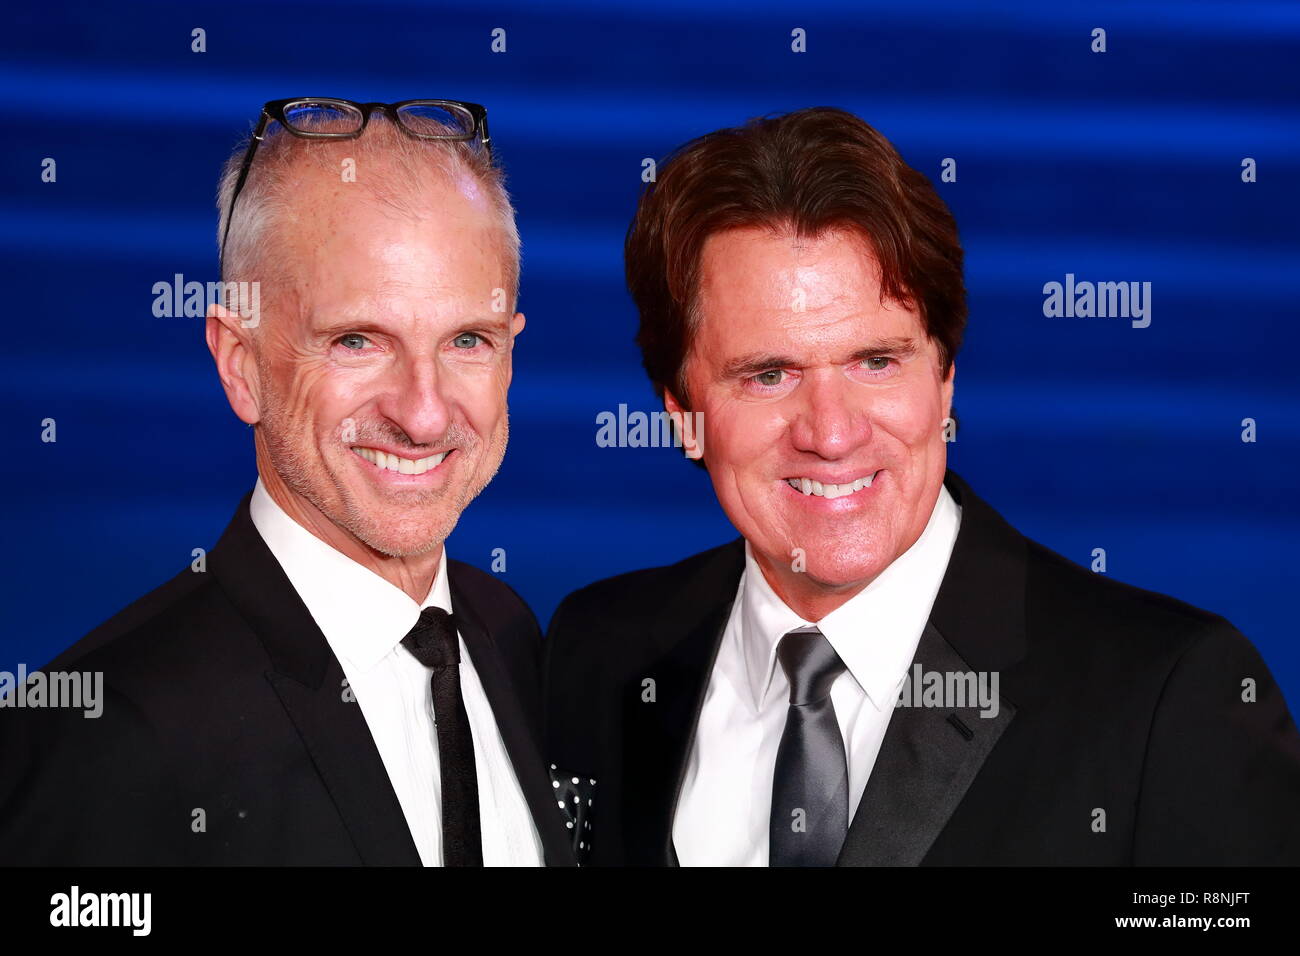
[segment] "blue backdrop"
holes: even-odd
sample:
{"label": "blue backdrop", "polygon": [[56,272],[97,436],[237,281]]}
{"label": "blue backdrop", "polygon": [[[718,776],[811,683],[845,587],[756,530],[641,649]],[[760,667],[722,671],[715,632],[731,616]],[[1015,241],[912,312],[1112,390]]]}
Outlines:
{"label": "blue backdrop", "polygon": [[[1297,406],[1295,365],[1300,157],[1300,5],[1293,3],[950,3],[798,2],[651,3],[505,2],[486,7],[408,2],[25,4],[8,11],[0,89],[5,104],[0,221],[10,337],[0,356],[5,434],[3,588],[5,621],[0,669],[40,665],[117,609],[188,565],[193,547],[211,547],[255,477],[250,434],[228,408],[203,342],[201,319],[154,318],[152,285],[180,273],[203,282],[216,277],[214,187],[220,163],[269,98],[310,94],[378,101],[437,95],[484,102],[516,199],[524,245],[523,307],[529,324],[517,347],[510,450],[498,479],[468,511],[448,544],[453,556],[487,567],[494,547],[507,549],[505,579],[530,601],[543,624],[566,591],[614,572],[671,561],[734,536],[703,474],[670,450],[597,448],[598,412],[656,407],[633,341],[636,318],[622,284],[621,240],[641,186],[642,159],[659,158],[690,137],[762,113],[833,104],[861,114],[937,183],[944,158],[957,160],[957,181],[937,184],[957,216],[967,254],[971,318],[955,381],[962,430],[950,453],[953,466],[1022,531],[1084,565],[1104,547],[1109,575],[1223,613],[1258,644],[1293,705],[1300,697],[1300,656],[1294,639]],[[1044,317],[1043,283],[1082,279],[1152,282],[1152,324],[1140,330],[1122,319]],[[41,441],[44,418],[57,421],[57,443]],[[57,160],[57,182],[42,182],[43,159]],[[1243,159],[1257,161],[1257,182],[1242,182]],[[806,30],[807,52],[791,51],[794,29]],[[1106,29],[1106,52],[1093,52],[1093,28]],[[206,52],[191,51],[193,29],[205,30]],[[1257,422],[1257,441],[1242,442],[1245,418]],[[491,51],[495,28],[505,29],[506,52]]]}

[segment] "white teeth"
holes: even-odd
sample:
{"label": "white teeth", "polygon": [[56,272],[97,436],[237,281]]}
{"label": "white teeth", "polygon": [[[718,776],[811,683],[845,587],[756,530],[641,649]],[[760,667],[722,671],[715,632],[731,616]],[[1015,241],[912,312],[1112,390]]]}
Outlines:
{"label": "white teeth", "polygon": [[871,485],[876,472],[848,483],[840,484],[826,484],[807,478],[793,478],[787,479],[788,484],[805,495],[812,495],[832,499],[847,496]]}
{"label": "white teeth", "polygon": [[356,454],[380,468],[408,475],[420,475],[436,467],[446,458],[447,452],[416,460],[404,458],[375,449],[358,446],[351,448]]}

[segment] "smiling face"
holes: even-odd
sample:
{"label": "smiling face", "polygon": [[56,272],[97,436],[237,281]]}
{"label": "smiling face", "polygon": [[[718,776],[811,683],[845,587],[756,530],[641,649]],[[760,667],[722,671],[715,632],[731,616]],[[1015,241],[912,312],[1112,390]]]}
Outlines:
{"label": "smiling face", "polygon": [[[881,299],[878,272],[870,247],[857,233],[833,229],[814,239],[746,226],[717,233],[706,240],[701,259],[697,307],[699,324],[686,365],[685,383],[693,411],[702,413],[704,458],[722,508],[749,543],[772,588],[805,619],[816,620],[856,594],[916,541],[929,519],[946,470],[942,425],[950,413],[953,375],[942,378],[938,350],[914,310]],[[669,411],[679,408],[675,396],[667,396]]]}
{"label": "smiling face", "polygon": [[471,178],[431,179],[417,219],[377,204],[353,184],[339,183],[335,175],[305,176],[294,206],[307,212],[283,227],[279,250],[293,269],[277,285],[279,293],[253,338],[256,374],[248,377],[256,410],[258,468],[273,497],[299,522],[346,553],[357,551],[356,541],[387,556],[421,555],[440,547],[463,509],[489,482],[502,461],[507,439],[507,391],[511,378],[511,347],[524,318],[501,310],[508,284],[499,228],[486,199]]}

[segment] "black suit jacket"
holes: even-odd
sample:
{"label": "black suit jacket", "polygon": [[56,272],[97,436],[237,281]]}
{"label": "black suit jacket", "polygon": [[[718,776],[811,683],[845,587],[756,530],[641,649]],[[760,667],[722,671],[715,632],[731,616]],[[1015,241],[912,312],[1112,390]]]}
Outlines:
{"label": "black suit jacket", "polygon": [[[420,865],[418,853],[360,706],[345,697],[339,661],[251,520],[246,496],[200,574],[188,569],[96,629],[50,664],[46,670],[103,671],[105,691],[103,716],[92,720],[70,710],[0,709],[0,862],[12,864],[351,864]],[[572,865],[573,859],[540,750],[540,636],[533,614],[511,589],[481,570],[450,560],[448,570],[454,612],[540,835],[548,865]]]}
{"label": "black suit jacket", "polygon": [[[963,510],[957,542],[914,660],[928,671],[998,671],[1001,706],[997,718],[982,718],[978,708],[896,707],[840,856],[839,865],[994,864],[1300,864],[1300,738],[1282,695],[1254,647],[1221,617],[1089,572],[1019,534],[950,470],[944,482]],[[671,829],[703,696],[744,564],[743,540],[665,566],[600,581],[569,596],[555,613],[547,639],[546,690],[548,755],[557,765],[597,779],[591,833],[591,864],[673,865],[676,861]],[[1242,701],[1246,679],[1255,681],[1255,702]],[[654,680],[654,702],[645,701],[645,680]]]}

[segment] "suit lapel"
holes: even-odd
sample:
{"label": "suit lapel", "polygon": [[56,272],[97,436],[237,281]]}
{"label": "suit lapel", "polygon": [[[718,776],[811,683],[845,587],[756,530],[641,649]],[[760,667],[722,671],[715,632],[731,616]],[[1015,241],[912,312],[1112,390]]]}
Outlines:
{"label": "suit lapel", "polygon": [[[915,706],[896,707],[837,863],[839,866],[918,865],[958,805],[992,748],[1014,716],[1015,707],[1002,698],[996,717],[981,718],[979,706],[942,708]],[[927,671],[956,672],[972,670],[931,623],[923,632],[914,661]]]}
{"label": "suit lapel", "polygon": [[706,564],[683,591],[673,597],[652,625],[656,651],[646,669],[623,690],[626,752],[637,756],[625,769],[623,791],[626,808],[627,858],[634,863],[653,865],[678,865],[672,841],[672,824],[687,768],[705,692],[744,565],[743,539],[715,551]]}
{"label": "suit lapel", "polygon": [[368,865],[420,865],[420,859],[400,805],[358,703],[344,698],[343,671],[325,638],[252,522],[247,494],[209,559],[210,571],[264,645],[273,666],[265,676],[287,712],[336,807],[361,861]]}
{"label": "suit lapel", "polygon": [[541,707],[525,707],[520,688],[516,687],[505,667],[495,641],[474,610],[463,588],[458,587],[458,576],[453,563],[448,567],[453,609],[461,635],[469,650],[473,665],[486,694],[508,755],[542,842],[546,864],[553,866],[574,864],[573,851],[552,791],[550,776],[543,761],[539,735],[540,718],[530,715]]}
{"label": "suit lapel", "polygon": [[[920,865],[1017,711],[1015,705],[1000,695],[998,715],[982,718],[979,707],[896,706],[840,856],[839,865]],[[1025,540],[950,470],[944,482],[962,509],[960,530],[929,621],[918,644],[909,679],[917,666],[940,673],[1005,670],[1023,657],[1025,645]]]}
{"label": "suit lapel", "polygon": [[341,667],[335,662],[327,668],[320,685],[304,684],[294,677],[272,671],[266,674],[299,734],[335,804],[363,864],[420,866],[421,862],[403,812],[357,702],[343,702]]}

